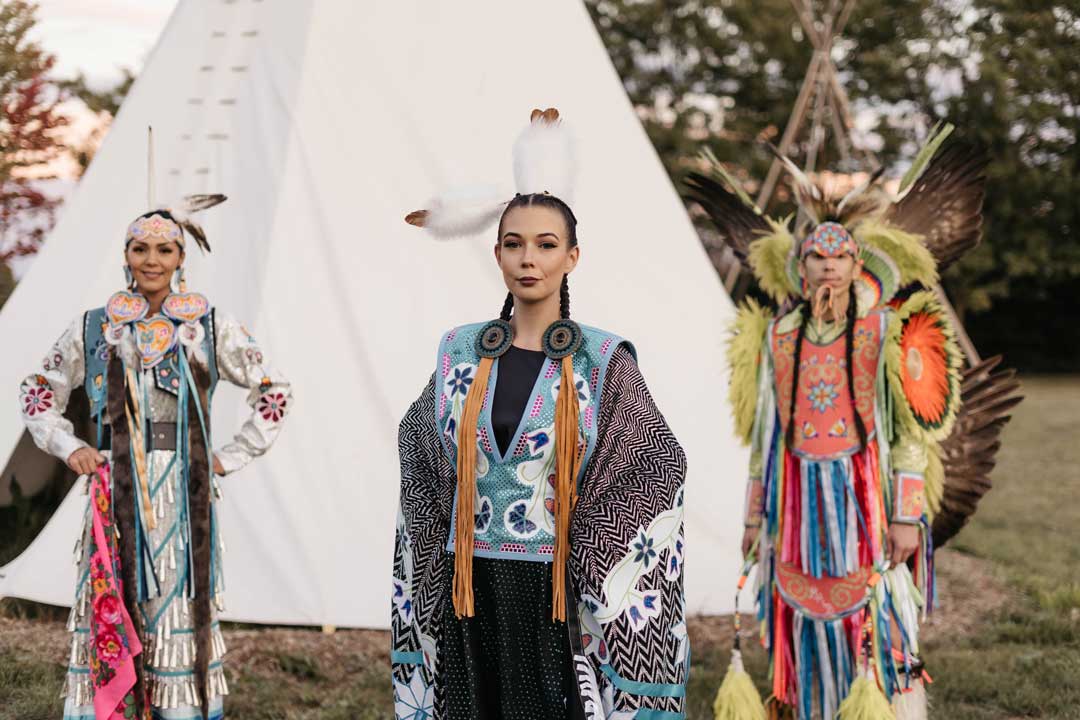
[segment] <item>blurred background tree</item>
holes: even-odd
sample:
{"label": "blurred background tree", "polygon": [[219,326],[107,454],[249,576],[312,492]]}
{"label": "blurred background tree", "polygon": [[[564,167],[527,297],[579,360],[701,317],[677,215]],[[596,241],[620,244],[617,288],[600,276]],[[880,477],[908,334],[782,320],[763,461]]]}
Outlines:
{"label": "blurred background tree", "polygon": [[41,181],[50,178],[41,169],[66,151],[56,132],[68,122],[58,107],[63,99],[63,91],[48,77],[56,60],[28,36],[35,23],[36,5],[22,0],[0,0],[0,265],[0,307],[5,302],[13,284],[7,262],[14,257],[34,253],[53,224],[59,200],[46,194],[41,188]]}
{"label": "blurred background tree", "polygon": [[[935,121],[947,120],[959,126],[955,137],[984,146],[990,154],[983,245],[948,272],[943,283],[982,354],[1007,353],[1010,362],[1030,371],[1077,371],[1080,352],[1080,330],[1068,318],[1080,315],[1080,224],[1075,199],[1080,193],[1080,63],[1080,11],[1063,3],[1032,4],[1018,0],[915,0],[903,3],[859,0],[831,54],[856,116],[853,140],[894,174],[900,174]],[[625,2],[586,0],[587,6],[640,117],[677,188],[688,170],[698,167],[697,153],[707,145],[753,190],[766,173],[770,159],[758,140],[777,142],[794,105],[812,50],[790,0],[665,0]],[[846,172],[870,167],[844,163],[831,145],[819,167]],[[770,210],[782,212],[787,196],[779,191]],[[815,2],[819,17],[831,3]]]}

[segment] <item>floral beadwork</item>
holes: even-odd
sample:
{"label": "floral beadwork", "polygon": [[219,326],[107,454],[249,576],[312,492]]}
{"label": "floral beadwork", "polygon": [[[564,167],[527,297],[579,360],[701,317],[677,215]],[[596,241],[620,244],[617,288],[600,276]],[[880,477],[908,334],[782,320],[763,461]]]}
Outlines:
{"label": "floral beadwork", "polygon": [[459,394],[463,396],[467,394],[468,390],[474,379],[474,374],[475,367],[470,364],[463,364],[454,367],[451,376],[447,381],[447,393],[451,398]]}
{"label": "floral beadwork", "polygon": [[484,534],[488,529],[490,525],[493,513],[493,506],[491,500],[487,497],[481,497],[477,507],[478,508],[474,516],[474,530],[476,534]]}
{"label": "floral beadwork", "polygon": [[522,538],[530,538],[537,533],[538,525],[528,518],[528,506],[525,501],[521,501],[510,506],[506,512],[504,522],[506,527],[514,536]]}
{"label": "floral beadwork", "polygon": [[51,350],[50,354],[45,357],[42,363],[44,371],[47,372],[58,369],[61,367],[63,360],[62,354],[59,349],[60,348],[55,347]]}
{"label": "floral beadwork", "polygon": [[834,406],[839,394],[836,385],[822,380],[811,386],[808,394],[811,406],[815,410],[823,413],[830,409]]}
{"label": "floral beadwork", "polygon": [[49,410],[54,406],[55,396],[52,388],[45,377],[41,375],[36,375],[24,381],[21,388],[21,401],[23,413],[29,417],[33,417]]}
{"label": "floral beadwork", "polygon": [[281,421],[285,415],[286,411],[287,399],[283,393],[277,392],[267,392],[262,395],[257,402],[256,406],[256,410],[263,420],[273,423],[277,423]]}
{"label": "floral beadwork", "polygon": [[[589,386],[585,378],[575,372],[574,377],[574,385],[577,391],[578,398],[581,405],[587,405],[590,401],[591,395]],[[553,398],[557,399],[559,393],[561,388],[561,382],[562,378],[560,377],[554,383],[551,391]]]}

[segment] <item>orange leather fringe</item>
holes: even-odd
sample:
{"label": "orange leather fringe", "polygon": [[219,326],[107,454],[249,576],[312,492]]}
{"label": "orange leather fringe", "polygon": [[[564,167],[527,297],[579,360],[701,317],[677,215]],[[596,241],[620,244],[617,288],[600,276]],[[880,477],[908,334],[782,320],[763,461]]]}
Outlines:
{"label": "orange leather fringe", "polygon": [[552,620],[566,622],[566,571],[570,548],[569,537],[571,514],[577,500],[576,481],[582,459],[582,453],[578,443],[579,401],[574,379],[572,355],[561,360],[561,385],[556,404],[555,420],[556,464],[555,501],[555,542],[552,572]]}
{"label": "orange leather fringe", "polygon": [[455,528],[455,561],[452,598],[455,614],[458,618],[474,616],[474,605],[472,581],[472,570],[474,535],[474,506],[476,490],[477,426],[494,359],[485,357],[480,360],[477,374],[467,393],[458,431],[457,474],[457,510]]}
{"label": "orange leather fringe", "polygon": [[[566,570],[570,547],[569,532],[572,511],[577,501],[576,481],[583,458],[583,449],[578,444],[579,402],[574,381],[572,356],[562,359],[561,389],[556,404],[555,433],[556,471],[555,494],[555,543],[552,572],[552,619],[558,621],[566,621]],[[474,616],[472,571],[476,482],[477,426],[493,363],[492,358],[481,358],[476,377],[467,394],[458,431],[457,478],[457,510],[455,528],[455,561],[452,599],[457,618]]]}

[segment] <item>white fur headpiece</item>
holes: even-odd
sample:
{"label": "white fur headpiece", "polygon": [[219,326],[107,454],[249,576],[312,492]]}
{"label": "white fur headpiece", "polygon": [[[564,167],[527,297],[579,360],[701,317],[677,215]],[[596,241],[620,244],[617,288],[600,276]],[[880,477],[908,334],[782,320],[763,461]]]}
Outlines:
{"label": "white fur headpiece", "polygon": [[[513,147],[513,171],[516,189],[519,194],[548,193],[570,204],[572,200],[576,167],[573,136],[562,122],[555,108],[533,110],[530,123],[518,136]],[[408,223],[425,228],[432,235],[441,239],[450,239],[480,234],[497,222],[510,199],[510,193],[496,185],[451,188],[432,198],[425,209],[414,212],[405,217]]]}

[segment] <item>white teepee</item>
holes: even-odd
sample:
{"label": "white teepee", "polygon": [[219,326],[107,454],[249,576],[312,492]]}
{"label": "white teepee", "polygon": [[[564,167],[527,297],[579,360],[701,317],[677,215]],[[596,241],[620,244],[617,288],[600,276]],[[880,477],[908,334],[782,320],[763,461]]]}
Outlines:
{"label": "white teepee", "polygon": [[[689,456],[687,588],[690,612],[729,611],[737,572],[745,453],[736,446],[725,398],[722,339],[732,308],[625,94],[583,6],[573,0],[398,1],[394,2],[215,0],[182,0],[102,147],[36,262],[0,315],[0,377],[12,398],[0,415],[0,458],[8,458],[22,432],[14,391],[70,320],[120,287],[122,230],[146,205],[146,126],[155,128],[158,195],[223,191],[231,200],[204,217],[214,253],[205,260],[190,252],[189,285],[206,293],[217,306],[244,320],[295,388],[295,405],[278,445],[262,460],[223,481],[227,618],[255,622],[380,627],[388,624],[392,537],[398,481],[397,422],[433,371],[439,333],[452,325],[494,317],[506,292],[492,258],[493,238],[437,243],[401,219],[447,183],[511,178],[510,145],[533,107],[557,106],[576,130],[580,171],[575,201],[583,258],[572,279],[574,317],[634,339],[646,379]],[[75,580],[70,554],[86,498],[73,493],[27,552],[0,571],[0,594],[68,604]],[[247,411],[240,392],[222,387],[215,400],[214,427],[219,444]]]}

